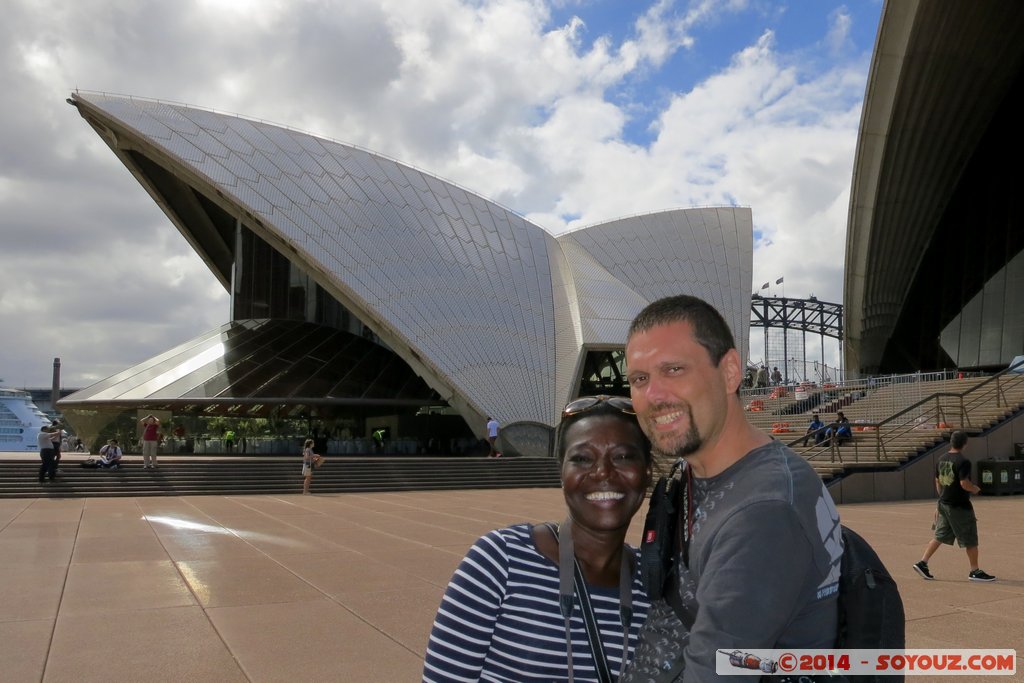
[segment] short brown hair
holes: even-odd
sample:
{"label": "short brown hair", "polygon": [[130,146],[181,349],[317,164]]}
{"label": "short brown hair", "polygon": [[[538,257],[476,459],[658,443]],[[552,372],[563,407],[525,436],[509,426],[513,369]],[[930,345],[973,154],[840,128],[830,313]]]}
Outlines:
{"label": "short brown hair", "polygon": [[647,331],[655,327],[676,322],[689,322],[693,328],[694,336],[698,343],[706,349],[714,365],[717,366],[726,353],[735,347],[733,335],[726,321],[716,309],[704,300],[688,295],[676,295],[662,298],[646,306],[634,319],[629,329],[628,338],[632,338],[634,334]]}

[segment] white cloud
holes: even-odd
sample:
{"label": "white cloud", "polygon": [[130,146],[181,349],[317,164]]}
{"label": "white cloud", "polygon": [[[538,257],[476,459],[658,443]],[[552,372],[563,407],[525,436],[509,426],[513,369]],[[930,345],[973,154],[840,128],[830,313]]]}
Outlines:
{"label": "white cloud", "polygon": [[830,25],[829,31],[824,40],[829,47],[831,54],[841,54],[849,45],[849,35],[852,25],[852,18],[847,9],[844,7],[838,9],[833,12],[829,19]]}
{"label": "white cloud", "polygon": [[[777,48],[770,30],[735,55],[729,65],[687,91],[636,102],[621,94],[651,94],[644,80],[702,47],[701,29],[750,11],[745,2],[649,2],[623,39],[592,35],[584,24],[603,3],[528,0],[352,0],[348,2],[191,0],[173,3],[96,0],[78,3],[12,0],[0,29],[0,84],[12,105],[0,110],[0,230],[5,242],[0,254],[0,376],[15,384],[48,384],[52,356],[63,356],[66,383],[77,385],[111,374],[227,320],[227,295],[148,196],[64,98],[77,87],[180,101],[269,120],[368,147],[459,182],[556,230],[662,208],[727,202],[750,206],[767,242],[755,252],[755,281],[785,276],[789,292],[840,300],[847,196],[866,65],[863,55],[814,74]],[[662,106],[649,144],[624,139],[632,111]],[[836,11],[827,35],[808,37],[808,42],[849,48],[850,12]],[[552,10],[566,7],[579,15],[554,23]]]}

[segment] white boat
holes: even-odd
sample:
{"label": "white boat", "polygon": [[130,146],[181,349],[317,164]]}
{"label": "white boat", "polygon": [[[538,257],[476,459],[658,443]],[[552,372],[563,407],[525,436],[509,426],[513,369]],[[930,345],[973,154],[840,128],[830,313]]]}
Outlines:
{"label": "white boat", "polygon": [[2,387],[0,387],[0,452],[38,452],[38,435],[42,427],[51,423],[50,419],[33,403],[29,392]]}

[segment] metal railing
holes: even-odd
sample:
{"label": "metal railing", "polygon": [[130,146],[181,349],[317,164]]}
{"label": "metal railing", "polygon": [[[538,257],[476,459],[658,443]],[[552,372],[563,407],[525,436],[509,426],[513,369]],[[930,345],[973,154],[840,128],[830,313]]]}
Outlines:
{"label": "metal railing", "polygon": [[[1008,389],[1024,387],[1024,375],[1019,371],[1024,365],[1023,360],[962,392],[935,392],[881,420],[850,424],[855,436],[848,442],[853,444],[853,463],[861,462],[861,450],[867,450],[875,462],[895,462],[889,458],[890,451],[904,453],[909,449],[899,447],[896,442],[900,440],[907,441],[910,436],[916,434],[924,438],[915,440],[923,447],[929,442],[924,432],[933,431],[934,441],[945,438],[955,429],[973,429],[980,424],[978,413],[994,404],[996,408],[1004,408],[1021,403],[1008,398]],[[803,454],[809,460],[828,455],[831,462],[843,462],[840,447],[834,438],[827,438],[823,444]],[[826,432],[831,426],[803,435],[787,443],[790,447],[805,444],[817,434]],[[875,438],[858,440],[857,434],[869,433]]]}
{"label": "metal railing", "polygon": [[757,405],[759,410],[775,415],[803,413],[815,408],[824,413],[834,412],[863,398],[873,395],[871,419],[880,420],[906,407],[909,403],[926,398],[932,394],[933,382],[958,378],[976,377],[979,373],[964,373],[953,369],[929,373],[916,373],[865,378],[819,385],[784,385],[741,390],[741,398],[746,406]]}

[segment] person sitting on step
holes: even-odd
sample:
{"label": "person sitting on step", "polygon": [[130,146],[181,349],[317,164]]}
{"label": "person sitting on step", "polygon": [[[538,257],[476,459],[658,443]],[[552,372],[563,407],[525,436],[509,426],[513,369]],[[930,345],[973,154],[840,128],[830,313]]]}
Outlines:
{"label": "person sitting on step", "polygon": [[117,439],[110,439],[108,443],[102,447],[99,452],[100,456],[98,460],[98,467],[102,468],[119,469],[121,460],[123,453],[118,444]]}

